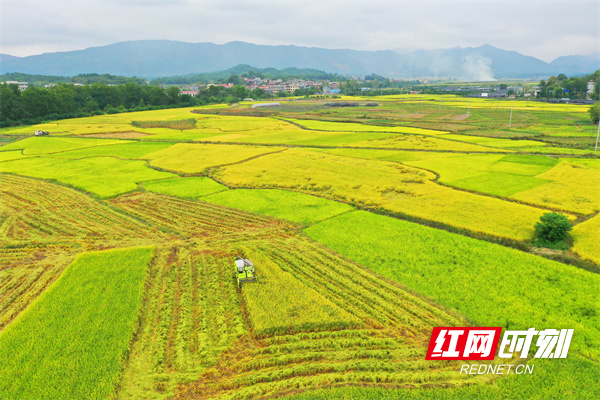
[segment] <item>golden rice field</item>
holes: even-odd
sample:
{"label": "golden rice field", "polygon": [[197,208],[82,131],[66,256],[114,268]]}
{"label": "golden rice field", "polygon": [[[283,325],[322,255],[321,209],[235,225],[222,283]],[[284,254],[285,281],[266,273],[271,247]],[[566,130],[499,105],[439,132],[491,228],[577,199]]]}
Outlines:
{"label": "golden rice field", "polygon": [[492,236],[525,241],[531,237],[531,228],[543,213],[541,209],[451,189],[434,183],[435,175],[427,171],[389,162],[331,155],[296,149],[261,157],[244,163],[221,168],[212,173],[214,178],[234,187],[280,188],[299,191],[370,208],[377,208],[455,227]]}
{"label": "golden rice field", "polygon": [[539,156],[525,156],[467,155],[450,157],[407,161],[408,165],[430,169],[440,175],[440,181],[451,186],[488,194],[501,196],[538,206],[587,215],[600,212],[600,188],[598,184],[598,168],[567,159],[560,161],[555,158]]}
{"label": "golden rice field", "polygon": [[573,231],[574,243],[573,251],[575,252],[584,258],[588,259],[596,263],[600,263],[600,215],[596,215],[596,216],[574,227]]}
{"label": "golden rice field", "polygon": [[[333,303],[322,294],[303,283],[295,277],[295,269],[288,268],[284,269],[259,252],[242,249],[244,257],[253,260],[257,265],[261,265],[261,285],[247,285],[243,291],[243,297],[249,309],[250,322],[257,336],[267,336],[274,333],[293,333],[299,331],[309,331],[335,329],[355,328],[362,325],[361,320]],[[294,325],[290,326],[289,321],[294,321]]]}
{"label": "golden rice field", "polygon": [[[251,109],[250,103],[104,115],[0,130],[0,341],[0,398],[13,399],[284,399],[293,400],[343,398],[360,400],[385,398],[470,400],[563,398],[575,400],[596,398],[600,388],[597,378],[600,239],[600,157],[590,149],[585,107],[443,96],[441,111],[438,96],[405,96],[341,97],[338,101],[379,102],[379,107],[326,108],[322,99],[290,101],[275,109]],[[490,364],[520,363],[537,366],[535,375],[460,375],[461,361],[426,361],[425,355],[433,327],[501,326],[505,329],[576,329],[569,355],[565,360],[493,360]],[[540,250],[533,247],[534,225],[545,212],[562,212],[573,224],[569,250]],[[239,287],[234,274],[234,259],[239,256],[253,260],[259,280]],[[511,106],[516,112],[513,131],[499,125]],[[34,129],[50,130],[50,137],[33,137]],[[467,103],[472,115],[463,117]]]}
{"label": "golden rice field", "polygon": [[598,170],[584,165],[574,164],[564,161],[546,172],[537,176],[537,178],[548,180],[549,182],[529,190],[515,194],[513,198],[541,205],[545,205],[564,210],[576,212],[587,215],[600,212],[600,188],[598,184]]}
{"label": "golden rice field", "polygon": [[187,144],[179,143],[160,151],[151,154],[146,157],[150,160],[150,165],[167,170],[189,174],[202,174],[207,168],[242,162],[256,157],[261,155],[285,150],[282,148],[268,146],[257,147],[234,145]]}

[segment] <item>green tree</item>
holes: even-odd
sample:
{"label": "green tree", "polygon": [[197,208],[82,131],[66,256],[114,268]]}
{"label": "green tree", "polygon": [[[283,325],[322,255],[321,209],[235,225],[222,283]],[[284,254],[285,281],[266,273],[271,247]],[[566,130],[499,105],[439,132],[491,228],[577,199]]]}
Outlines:
{"label": "green tree", "polygon": [[13,84],[9,85],[5,84],[0,84],[0,126],[7,126],[11,125],[12,121],[17,121],[24,118],[25,110],[20,97],[21,94],[17,85]]}
{"label": "green tree", "polygon": [[553,212],[544,214],[540,217],[540,221],[535,224],[536,245],[543,247],[558,249],[567,249],[566,240],[569,236],[569,232],[572,228],[570,221],[565,215],[559,213]]}
{"label": "green tree", "polygon": [[600,103],[596,103],[592,105],[588,111],[590,114],[592,124],[598,124],[600,120]]}
{"label": "green tree", "polygon": [[250,91],[244,86],[238,85],[236,85],[230,89],[230,91],[233,97],[237,98],[239,100],[249,97],[249,95]]}
{"label": "green tree", "polygon": [[100,107],[96,101],[92,99],[87,102],[84,108],[84,111],[88,112],[92,112],[100,110]]}
{"label": "green tree", "polygon": [[237,75],[233,74],[232,74],[228,77],[227,82],[228,83],[230,83],[236,85],[245,85],[245,80]]}
{"label": "green tree", "polygon": [[342,88],[342,93],[348,95],[356,95],[360,94],[360,85],[358,81],[359,80],[351,79],[346,82],[340,85],[341,90]]}
{"label": "green tree", "polygon": [[267,98],[271,96],[262,89],[256,88],[257,89],[253,89],[250,93],[250,97],[254,99]]}
{"label": "green tree", "polygon": [[600,70],[596,70],[593,74],[589,76],[589,80],[593,81],[595,83],[593,92],[591,96],[593,100],[600,100]]}
{"label": "green tree", "polygon": [[129,82],[124,85],[120,85],[119,88],[121,89],[123,101],[122,104],[127,108],[132,108],[139,104],[140,100],[142,97],[142,91],[141,86],[134,83]]}
{"label": "green tree", "polygon": [[167,92],[169,104],[175,104],[179,101],[180,89],[176,86],[172,86],[168,87]]}
{"label": "green tree", "polygon": [[21,95],[22,103],[25,109],[26,117],[34,118],[46,116],[57,112],[56,107],[56,100],[52,93],[48,90],[35,87],[28,87]]}
{"label": "green tree", "polygon": [[156,86],[143,86],[142,89],[144,102],[148,105],[155,106],[164,105],[168,104],[168,97],[166,92],[163,88]]}
{"label": "green tree", "polygon": [[68,114],[77,112],[80,108],[76,101],[76,93],[75,86],[63,84],[60,84],[48,90],[48,91],[55,104],[55,111],[58,113]]}

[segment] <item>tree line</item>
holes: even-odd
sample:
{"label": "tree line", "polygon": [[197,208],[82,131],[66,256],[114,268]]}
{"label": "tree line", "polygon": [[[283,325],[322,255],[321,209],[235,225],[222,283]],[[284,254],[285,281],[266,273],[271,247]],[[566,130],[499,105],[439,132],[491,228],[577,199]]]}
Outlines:
{"label": "tree line", "polygon": [[557,76],[552,76],[546,80],[541,80],[539,85],[540,91],[538,97],[547,99],[552,98],[558,99],[566,97],[573,99],[583,99],[587,98],[588,82],[592,81],[596,84],[591,97],[594,100],[600,100],[600,69],[593,73],[593,74],[581,77],[568,77],[564,74],[560,74]]}
{"label": "tree line", "polygon": [[249,96],[255,99],[272,97],[260,89],[250,90],[243,86],[234,86],[230,88],[212,86],[199,92],[196,97],[181,93],[180,89],[175,86],[164,88],[158,86],[144,85],[129,82],[124,84],[112,85],[97,83],[79,86],[61,83],[47,89],[36,87],[29,87],[21,92],[16,84],[0,84],[0,127],[36,124],[51,120],[82,117],[131,111],[141,111],[165,108],[186,107],[209,104],[234,103]]}
{"label": "tree line", "polygon": [[28,86],[34,86],[43,87],[50,84],[67,83],[94,84],[92,83],[117,84],[124,84],[130,82],[143,85],[147,83],[145,78],[119,76],[108,74],[99,74],[95,73],[81,74],[71,77],[47,75],[30,74],[22,73],[6,73],[1,75],[0,76],[0,82],[9,81],[21,81],[28,82]]}

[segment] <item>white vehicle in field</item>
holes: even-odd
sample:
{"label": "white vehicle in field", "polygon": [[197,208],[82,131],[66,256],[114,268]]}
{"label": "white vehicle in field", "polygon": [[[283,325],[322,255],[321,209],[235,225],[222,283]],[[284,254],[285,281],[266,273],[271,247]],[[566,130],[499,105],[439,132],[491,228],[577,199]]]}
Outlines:
{"label": "white vehicle in field", "polygon": [[49,135],[49,132],[44,130],[36,130],[34,134],[36,135],[34,136],[45,136]]}

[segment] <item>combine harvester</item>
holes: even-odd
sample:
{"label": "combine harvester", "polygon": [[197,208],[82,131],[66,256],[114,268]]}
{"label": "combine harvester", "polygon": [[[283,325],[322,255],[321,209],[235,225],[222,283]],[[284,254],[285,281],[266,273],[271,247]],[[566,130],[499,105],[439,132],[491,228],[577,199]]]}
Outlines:
{"label": "combine harvester", "polygon": [[235,274],[237,281],[238,287],[241,288],[244,283],[254,282],[258,282],[258,278],[256,274],[254,266],[251,260],[247,259],[244,259],[240,257],[236,257],[235,264]]}

